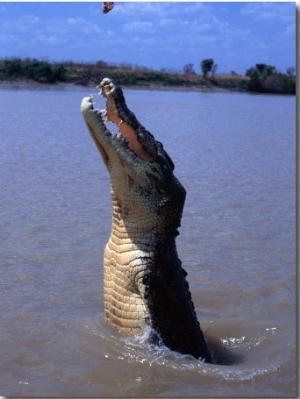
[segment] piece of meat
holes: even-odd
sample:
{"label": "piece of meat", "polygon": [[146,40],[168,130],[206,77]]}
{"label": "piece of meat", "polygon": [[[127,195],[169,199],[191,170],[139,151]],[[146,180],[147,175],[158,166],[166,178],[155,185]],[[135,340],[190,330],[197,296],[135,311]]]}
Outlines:
{"label": "piece of meat", "polygon": [[114,7],[114,2],[103,2],[102,7],[102,12],[105,14],[111,11]]}

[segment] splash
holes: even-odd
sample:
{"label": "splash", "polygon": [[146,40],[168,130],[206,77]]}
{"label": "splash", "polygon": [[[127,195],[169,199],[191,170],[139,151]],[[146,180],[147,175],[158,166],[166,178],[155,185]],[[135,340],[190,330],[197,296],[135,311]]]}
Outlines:
{"label": "splash", "polygon": [[[105,357],[131,363],[138,363],[152,367],[166,367],[176,371],[198,373],[203,376],[229,381],[247,381],[255,379],[280,370],[280,363],[278,359],[270,353],[269,355],[264,355],[265,348],[262,348],[267,341],[267,337],[263,334],[256,337],[247,337],[246,335],[228,336],[219,338],[214,341],[211,336],[209,340],[210,347],[214,353],[216,360],[216,364],[210,364],[206,363],[200,359],[198,360],[191,356],[172,351],[161,343],[152,344],[150,339],[154,333],[149,327],[142,335],[130,336],[121,336],[114,332],[108,327],[103,324],[100,329],[99,326],[86,326],[91,334],[95,335],[99,338],[104,341],[103,345],[106,349]],[[250,357],[253,351],[259,351],[260,357],[254,356]]]}

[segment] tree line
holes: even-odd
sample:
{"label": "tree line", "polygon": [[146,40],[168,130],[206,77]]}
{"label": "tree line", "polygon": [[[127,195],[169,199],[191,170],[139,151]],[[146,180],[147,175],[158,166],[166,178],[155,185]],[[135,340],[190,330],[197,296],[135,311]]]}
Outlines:
{"label": "tree line", "polygon": [[296,94],[296,87],[295,68],[293,67],[287,68],[286,74],[281,73],[277,71],[275,67],[267,64],[260,63],[250,68],[246,71],[246,75],[250,78],[248,86],[249,90],[254,92],[269,93],[277,93]]}
{"label": "tree line", "polygon": [[[247,85],[247,90],[251,92],[268,93],[273,93],[296,94],[296,69],[292,67],[287,68],[286,73],[278,72],[275,66],[262,63],[257,63],[256,65],[246,70],[245,76],[249,78]],[[204,78],[207,78],[210,72],[211,79],[214,79],[218,66],[212,58],[202,60],[200,67]],[[194,74],[193,63],[189,63],[183,66],[183,70],[185,73]],[[239,76],[234,71],[230,71],[232,76]]]}
{"label": "tree line", "polygon": [[36,59],[27,59],[13,58],[11,59],[5,59],[0,62],[0,75],[2,79],[9,78],[22,78],[31,80],[42,83],[48,83],[65,82],[67,75],[67,71],[64,65],[59,63],[54,63],[52,64],[46,61],[40,61]]}
{"label": "tree line", "polygon": [[98,84],[102,77],[107,76],[117,80],[119,84],[124,85],[153,87],[157,86],[172,87],[178,86],[200,88],[220,88],[232,90],[265,93],[296,94],[295,68],[290,67],[285,74],[278,72],[274,66],[260,63],[248,69],[243,77],[232,70],[228,75],[216,74],[218,66],[212,58],[202,60],[200,64],[201,74],[195,74],[193,63],[184,64],[182,72],[163,69],[159,71],[148,68],[124,63],[120,64],[114,64],[103,61],[92,63],[76,63],[69,61],[58,63],[52,63],[35,59],[8,58],[0,60],[0,81],[9,81],[28,80],[44,84],[67,83],[86,86]]}

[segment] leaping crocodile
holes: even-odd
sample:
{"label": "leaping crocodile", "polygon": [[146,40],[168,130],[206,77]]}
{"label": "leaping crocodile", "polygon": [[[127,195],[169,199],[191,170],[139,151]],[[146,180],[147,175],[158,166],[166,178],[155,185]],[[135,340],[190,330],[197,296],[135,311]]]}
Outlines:
{"label": "leaping crocodile", "polygon": [[[185,189],[173,174],[174,164],[160,142],[155,140],[154,136],[141,125],[134,114],[127,107],[122,89],[111,79],[105,77],[97,88],[101,88],[101,93],[106,99],[106,107],[103,111],[95,109],[91,95],[82,100],[81,111],[89,131],[102,157],[110,176],[113,210],[111,234],[104,252],[104,304],[106,321],[124,334],[142,334],[148,326],[153,333],[151,338],[158,337],[169,349],[211,362],[211,356],[197,318],[188,283],[186,279],[187,273],[182,267],[177,252],[175,241],[180,223],[186,195]],[[106,128],[106,121],[112,121],[119,127],[119,133],[113,133]]]}

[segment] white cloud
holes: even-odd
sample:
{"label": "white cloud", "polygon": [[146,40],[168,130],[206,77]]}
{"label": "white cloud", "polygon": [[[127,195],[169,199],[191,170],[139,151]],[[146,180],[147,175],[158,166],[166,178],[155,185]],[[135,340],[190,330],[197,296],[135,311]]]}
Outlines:
{"label": "white cloud", "polygon": [[149,16],[156,15],[157,17],[163,15],[170,10],[170,3],[156,2],[125,2],[123,3],[116,3],[114,10],[116,14],[127,15],[137,15],[141,16],[147,15]]}
{"label": "white cloud", "polygon": [[31,44],[36,44],[50,46],[60,46],[68,44],[73,45],[80,39],[86,37],[86,40],[93,41],[93,38],[97,36],[103,38],[108,36],[112,37],[112,32],[103,30],[99,25],[91,22],[82,17],[73,18],[69,17],[65,18],[60,17],[48,18],[42,20],[38,17],[33,15],[23,15],[21,17],[4,21],[0,26],[0,41],[7,41],[7,44],[12,43],[16,48],[26,43]]}
{"label": "white cloud", "polygon": [[294,37],[292,38],[296,37],[296,27],[295,23],[291,23],[293,24],[288,25],[285,31],[285,35],[289,37]]}
{"label": "white cloud", "polygon": [[188,2],[184,1],[178,2],[148,2],[121,2],[115,3],[114,13],[119,16],[134,16],[143,19],[145,16],[154,20],[158,20],[162,18],[170,18],[177,17],[181,18],[192,13],[199,13],[210,12],[210,8],[207,3],[195,2]]}
{"label": "white cloud", "polygon": [[153,32],[153,23],[148,21],[135,21],[126,23],[125,24],[123,27],[123,31],[126,32],[130,32],[134,31],[142,33],[149,33]]}
{"label": "white cloud", "polygon": [[273,21],[277,23],[281,21],[285,22],[291,20],[291,6],[295,7],[295,3],[263,2],[265,3],[257,2],[253,2],[245,5],[241,10],[241,14],[244,15],[252,16],[255,20],[260,21],[271,22]]}
{"label": "white cloud", "polygon": [[65,22],[70,26],[74,26],[75,27],[80,26],[83,24],[81,23],[86,23],[85,19],[81,17],[73,18],[75,17],[71,17],[67,18]]}

